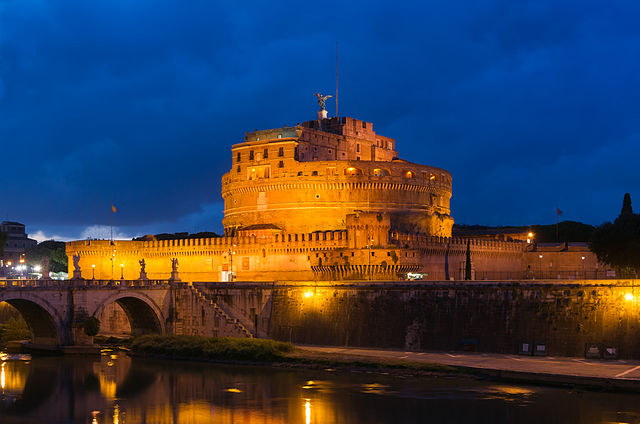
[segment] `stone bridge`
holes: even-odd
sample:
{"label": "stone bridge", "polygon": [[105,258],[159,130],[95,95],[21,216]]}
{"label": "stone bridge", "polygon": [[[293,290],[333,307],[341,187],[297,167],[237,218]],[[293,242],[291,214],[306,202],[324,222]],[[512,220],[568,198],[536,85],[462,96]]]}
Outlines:
{"label": "stone bridge", "polygon": [[[262,295],[252,296],[250,292],[242,291],[250,296],[249,303],[239,308],[231,299],[223,284],[219,287],[223,292],[216,291],[220,283],[215,283],[216,290],[206,289],[214,283],[189,283],[161,280],[0,280],[0,301],[5,301],[19,311],[29,327],[34,347],[62,349],[73,347],[92,345],[93,340],[84,333],[83,324],[88,317],[100,318],[105,309],[116,302],[126,314],[133,335],[153,333],[160,334],[178,334],[245,337],[265,336],[267,329],[260,326],[256,311],[263,311],[267,305]],[[252,312],[253,316],[244,311]]]}

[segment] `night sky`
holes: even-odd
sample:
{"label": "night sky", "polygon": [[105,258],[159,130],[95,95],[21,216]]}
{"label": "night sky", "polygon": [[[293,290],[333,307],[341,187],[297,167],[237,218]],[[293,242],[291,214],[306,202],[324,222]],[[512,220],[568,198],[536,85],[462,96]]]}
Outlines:
{"label": "night sky", "polygon": [[[396,139],[400,158],[444,168],[453,174],[452,214],[457,223],[496,225],[529,225],[555,222],[556,205],[565,213],[559,218],[599,224],[618,215],[625,191],[640,201],[640,160],[640,5],[635,1],[534,1],[366,2],[106,1],[98,0],[56,1],[0,0],[0,218],[23,222],[35,238],[75,239],[108,236],[111,201],[119,208],[113,219],[118,238],[161,232],[221,231],[222,209],[220,178],[231,166],[230,144],[241,142],[247,130],[275,128],[316,118],[315,92],[335,94],[335,43],[339,41],[340,71],[340,114],[372,122],[376,132]],[[326,106],[332,116],[336,105],[330,98]]]}

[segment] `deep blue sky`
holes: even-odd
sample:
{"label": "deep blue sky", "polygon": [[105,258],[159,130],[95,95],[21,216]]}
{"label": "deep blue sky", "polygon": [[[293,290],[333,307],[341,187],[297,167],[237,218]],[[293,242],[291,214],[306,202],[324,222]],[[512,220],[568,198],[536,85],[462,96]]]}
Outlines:
{"label": "deep blue sky", "polygon": [[[230,144],[240,142],[247,130],[272,128],[314,119],[317,106],[313,92],[334,93],[335,42],[340,41],[340,112],[373,123],[377,132],[397,139],[400,158],[445,168],[453,173],[452,215],[458,224],[521,225],[554,222],[556,204],[565,212],[561,218],[599,224],[618,214],[625,191],[640,199],[640,169],[640,5],[635,1],[541,1],[359,2],[114,1],[90,0],[56,1],[0,0],[0,218],[25,222],[29,232],[45,237],[76,238],[105,235],[103,226],[109,224],[110,200],[120,209],[115,218],[118,236],[171,231],[221,231],[220,176],[230,168]],[[332,98],[328,103],[330,113],[335,107]]]}

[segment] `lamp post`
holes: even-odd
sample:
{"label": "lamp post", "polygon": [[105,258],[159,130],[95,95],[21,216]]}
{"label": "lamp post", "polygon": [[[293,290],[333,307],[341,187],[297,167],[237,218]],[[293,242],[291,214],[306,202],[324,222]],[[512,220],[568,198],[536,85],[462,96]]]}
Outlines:
{"label": "lamp post", "polygon": [[95,278],[95,264],[92,264],[92,280],[96,279]]}
{"label": "lamp post", "polygon": [[583,275],[583,278],[586,279],[585,268],[584,264],[585,258],[585,256],[582,256],[581,259]]}
{"label": "lamp post", "polygon": [[369,249],[368,256],[368,279],[371,280],[372,273],[371,272],[371,250],[373,243],[374,240],[373,237],[369,236],[368,251]]}
{"label": "lamp post", "polygon": [[543,255],[541,254],[539,254],[539,267],[540,279],[542,279],[542,261]]}
{"label": "lamp post", "polygon": [[230,248],[228,252],[229,256],[229,279],[232,283],[235,277],[233,270],[233,256],[235,253],[234,249],[232,249],[236,247],[236,244],[231,245],[234,247]]}
{"label": "lamp post", "polygon": [[121,280],[124,280],[123,271],[124,264],[122,263],[120,264],[121,270]]}

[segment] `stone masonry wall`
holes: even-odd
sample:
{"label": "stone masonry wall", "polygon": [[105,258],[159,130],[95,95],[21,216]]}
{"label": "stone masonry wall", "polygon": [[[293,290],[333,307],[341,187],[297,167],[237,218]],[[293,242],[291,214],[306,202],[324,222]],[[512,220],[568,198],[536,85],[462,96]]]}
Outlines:
{"label": "stone masonry wall", "polygon": [[566,356],[583,356],[585,343],[598,343],[617,347],[621,357],[640,357],[640,311],[638,281],[625,280],[605,283],[601,281],[585,281],[578,283],[539,282],[535,283],[430,283],[418,285],[381,284],[362,287],[339,285],[277,287],[274,292],[270,330],[270,337],[295,343],[393,348],[413,350],[457,350],[468,348],[486,352],[517,353],[518,342],[547,343],[549,355]]}

